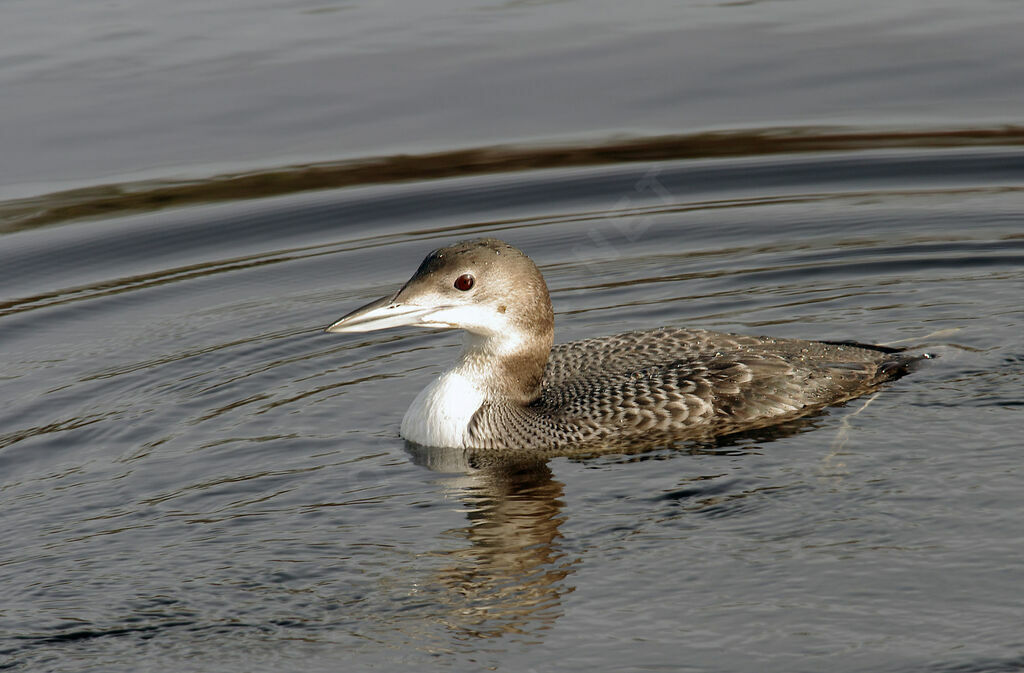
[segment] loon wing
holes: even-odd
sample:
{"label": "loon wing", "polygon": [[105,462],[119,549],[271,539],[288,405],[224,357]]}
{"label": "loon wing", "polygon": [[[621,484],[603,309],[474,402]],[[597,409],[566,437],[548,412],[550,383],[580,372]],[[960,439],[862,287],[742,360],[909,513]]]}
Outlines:
{"label": "loon wing", "polygon": [[628,333],[556,345],[551,352],[539,398],[526,406],[485,402],[474,415],[468,430],[477,446],[500,449],[539,449],[607,443],[702,438],[781,423],[863,394],[907,372],[909,364],[920,358],[903,354],[898,349],[843,342],[825,342],[745,336],[696,330],[666,328]]}
{"label": "loon wing", "polygon": [[665,328],[561,344],[552,349],[541,396],[531,407],[541,415],[556,418],[559,425],[579,428],[580,438],[665,433],[683,436],[692,429],[704,436],[764,426],[789,419],[869,392],[884,382],[901,376],[916,357],[904,355],[897,349],[859,344],[753,337],[695,330]]}

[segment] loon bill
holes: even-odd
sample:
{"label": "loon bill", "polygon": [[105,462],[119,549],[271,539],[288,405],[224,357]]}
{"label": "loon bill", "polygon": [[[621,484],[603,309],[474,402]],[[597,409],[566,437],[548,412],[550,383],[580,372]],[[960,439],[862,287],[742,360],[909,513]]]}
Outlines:
{"label": "loon bill", "polygon": [[864,394],[908,372],[910,364],[926,356],[906,354],[901,349],[862,344],[759,337],[676,328],[632,332],[553,345],[554,318],[548,289],[538,268],[522,251],[498,239],[477,239],[431,251],[409,281],[395,293],[354,310],[325,329],[333,333],[365,332],[406,325],[465,330],[465,346],[456,364],[419,393],[402,420],[401,433],[406,440],[426,446],[483,449],[553,449],[584,444],[667,438],[706,437],[774,425]]}

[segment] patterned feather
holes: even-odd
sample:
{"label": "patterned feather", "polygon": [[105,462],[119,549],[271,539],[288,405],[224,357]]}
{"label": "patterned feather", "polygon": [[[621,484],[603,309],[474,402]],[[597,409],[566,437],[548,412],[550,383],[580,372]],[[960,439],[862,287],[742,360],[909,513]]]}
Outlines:
{"label": "patterned feather", "polygon": [[782,422],[864,394],[906,373],[911,364],[922,357],[904,354],[900,349],[858,344],[758,337],[665,327],[555,345],[550,354],[539,397],[526,406],[485,402],[470,423],[470,434],[476,445],[488,448],[554,449],[566,445],[635,440],[647,437],[682,439],[718,435]]}

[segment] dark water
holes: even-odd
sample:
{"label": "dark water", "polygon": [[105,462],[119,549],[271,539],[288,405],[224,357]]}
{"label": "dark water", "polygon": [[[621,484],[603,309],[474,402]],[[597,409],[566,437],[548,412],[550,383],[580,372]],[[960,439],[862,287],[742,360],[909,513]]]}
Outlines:
{"label": "dark water", "polygon": [[[1021,636],[1024,536],[1020,472],[1024,371],[1024,151],[1010,150],[886,152],[681,162],[529,173],[340,190],[37,229],[0,237],[0,400],[0,504],[6,533],[0,544],[0,651],[12,670],[426,670],[1014,670],[1024,664]],[[841,338],[922,345],[941,356],[869,402],[857,401],[795,426],[701,446],[581,459],[557,458],[518,470],[468,469],[455,455],[411,453],[396,433],[407,403],[457,353],[458,337],[410,329],[352,336],[322,334],[322,325],[405,280],[427,249],[476,234],[504,237],[533,254],[553,291],[559,341],[665,324],[816,338]]]}
{"label": "dark water", "polygon": [[[936,671],[1008,671],[1024,669],[1024,490],[1021,478],[1024,416],[1024,12],[1015,0],[865,0],[562,2],[179,2],[83,3],[7,0],[0,25],[0,666],[12,671]],[[940,357],[876,395],[787,426],[738,437],[621,455],[550,458],[512,467],[471,465],[457,452],[412,450],[397,434],[409,401],[458,353],[459,337],[409,329],[366,335],[326,335],[321,327],[403,282],[430,248],[482,234],[506,238],[538,261],[552,289],[559,341],[661,325],[921,346]]]}

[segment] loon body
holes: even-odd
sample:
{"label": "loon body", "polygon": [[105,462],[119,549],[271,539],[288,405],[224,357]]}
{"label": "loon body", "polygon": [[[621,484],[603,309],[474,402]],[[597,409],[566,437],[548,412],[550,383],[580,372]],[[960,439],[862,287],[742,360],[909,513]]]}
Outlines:
{"label": "loon body", "polygon": [[430,253],[410,280],[397,292],[353,311],[327,328],[329,332],[363,332],[405,325],[464,329],[467,336],[459,361],[417,396],[402,420],[401,433],[406,440],[426,446],[483,449],[556,449],[569,446],[651,439],[702,438],[777,424],[861,395],[906,373],[910,364],[921,357],[904,354],[900,349],[861,344],[755,337],[678,328],[661,328],[553,345],[553,313],[546,282],[532,260],[511,245],[493,238],[462,242]]}

